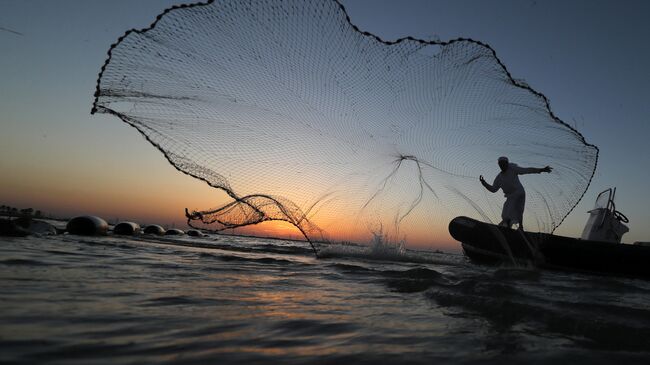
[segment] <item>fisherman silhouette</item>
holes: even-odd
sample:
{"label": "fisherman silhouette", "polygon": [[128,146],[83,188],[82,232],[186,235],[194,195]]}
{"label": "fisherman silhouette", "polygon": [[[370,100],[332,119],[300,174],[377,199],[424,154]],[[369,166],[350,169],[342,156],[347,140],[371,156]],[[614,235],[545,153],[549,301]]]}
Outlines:
{"label": "fisherman silhouette", "polygon": [[501,170],[494,180],[492,185],[486,182],[482,174],[479,179],[482,185],[489,191],[495,193],[501,188],[506,198],[502,211],[502,221],[498,224],[509,228],[518,223],[518,229],[523,230],[523,214],[525,206],[525,191],[518,177],[520,175],[545,172],[550,173],[553,169],[549,166],[539,168],[527,167],[529,168],[520,167],[514,163],[510,163],[507,157],[501,156],[498,160],[498,164]]}

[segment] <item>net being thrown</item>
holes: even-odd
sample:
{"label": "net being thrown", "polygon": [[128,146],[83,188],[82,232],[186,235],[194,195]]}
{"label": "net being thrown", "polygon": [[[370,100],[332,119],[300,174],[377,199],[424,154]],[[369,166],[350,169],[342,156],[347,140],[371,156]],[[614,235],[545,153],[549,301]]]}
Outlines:
{"label": "net being thrown", "polygon": [[330,240],[368,240],[377,229],[396,239],[422,244],[445,239],[448,220],[460,214],[498,223],[504,197],[487,193],[478,181],[478,175],[498,172],[496,157],[506,155],[521,166],[554,166],[554,173],[521,178],[528,194],[524,219],[527,229],[552,232],[578,203],[591,181],[597,162],[598,148],[587,143],[581,134],[552,114],[547,97],[514,80],[490,46],[475,40],[424,41],[409,37],[387,42],[354,26],[338,1],[266,0],[222,0],[173,7],[160,14],[149,28],[129,31],[112,45],[98,79],[93,112],[113,114],[137,129],[179,170],[226,192],[229,199],[187,213],[190,224],[217,231],[275,220],[290,222],[318,249],[318,243]]}

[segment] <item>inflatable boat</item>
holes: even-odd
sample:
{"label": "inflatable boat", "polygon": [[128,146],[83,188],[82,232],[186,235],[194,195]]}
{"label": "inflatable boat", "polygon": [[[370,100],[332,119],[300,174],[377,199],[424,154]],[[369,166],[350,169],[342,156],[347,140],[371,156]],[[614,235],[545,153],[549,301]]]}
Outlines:
{"label": "inflatable boat", "polygon": [[608,189],[598,195],[595,208],[589,211],[590,215],[581,238],[574,238],[544,233],[528,232],[487,223],[466,217],[456,217],[449,223],[449,231],[452,237],[461,242],[464,254],[473,261],[478,263],[497,264],[534,265],[541,268],[621,275],[650,279],[650,246],[645,242],[637,242],[633,244],[620,243],[623,234],[627,232],[628,219],[615,209],[614,201],[615,189]]}

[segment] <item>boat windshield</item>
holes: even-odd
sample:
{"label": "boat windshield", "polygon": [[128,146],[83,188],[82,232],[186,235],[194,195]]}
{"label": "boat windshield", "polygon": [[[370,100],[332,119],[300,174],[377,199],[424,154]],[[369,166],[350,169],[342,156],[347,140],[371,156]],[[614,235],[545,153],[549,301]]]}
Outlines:
{"label": "boat windshield", "polygon": [[597,197],[595,204],[594,209],[608,209],[610,206],[610,201],[611,201],[613,205],[613,190],[610,188],[600,193]]}

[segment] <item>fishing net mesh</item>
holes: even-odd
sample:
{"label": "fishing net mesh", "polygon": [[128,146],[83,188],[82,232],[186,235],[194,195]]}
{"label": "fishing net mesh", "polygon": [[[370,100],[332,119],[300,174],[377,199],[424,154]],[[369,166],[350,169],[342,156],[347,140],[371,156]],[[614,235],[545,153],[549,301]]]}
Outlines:
{"label": "fishing net mesh", "polygon": [[477,180],[482,173],[490,183],[498,172],[497,157],[505,155],[520,166],[553,166],[553,173],[520,177],[527,193],[524,220],[527,229],[551,233],[576,205],[588,187],[597,163],[598,148],[585,142],[582,135],[552,114],[546,97],[513,78],[490,46],[474,40],[428,41],[406,38],[388,42],[355,27],[338,1],[268,0],[223,0],[168,8],[148,29],[129,31],[113,45],[99,76],[93,112],[114,114],[137,129],[179,170],[226,192],[230,200],[195,207],[187,213],[190,224],[218,231],[277,219],[293,224],[317,248],[318,242],[337,240],[365,240],[378,230],[396,239],[423,244],[446,240],[448,221],[459,214],[498,223],[504,195],[488,193]]}

